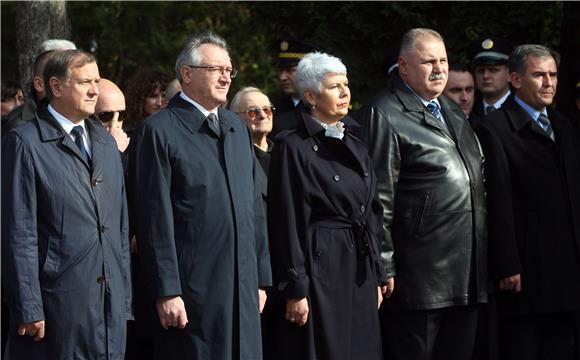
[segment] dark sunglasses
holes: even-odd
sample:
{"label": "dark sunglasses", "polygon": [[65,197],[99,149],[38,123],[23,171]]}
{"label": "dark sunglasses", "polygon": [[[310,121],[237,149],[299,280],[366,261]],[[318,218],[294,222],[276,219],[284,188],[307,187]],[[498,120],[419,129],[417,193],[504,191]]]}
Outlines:
{"label": "dark sunglasses", "polygon": [[99,112],[97,115],[98,119],[102,122],[108,122],[112,120],[116,112],[120,113],[119,114],[118,121],[124,121],[126,112],[124,109],[123,111],[113,111]]}
{"label": "dark sunglasses", "polygon": [[244,113],[248,115],[252,120],[256,118],[260,112],[261,111],[263,111],[266,115],[267,116],[272,116],[275,109],[273,106],[265,106],[267,107],[259,108],[250,108],[244,112],[237,113],[240,114]]}

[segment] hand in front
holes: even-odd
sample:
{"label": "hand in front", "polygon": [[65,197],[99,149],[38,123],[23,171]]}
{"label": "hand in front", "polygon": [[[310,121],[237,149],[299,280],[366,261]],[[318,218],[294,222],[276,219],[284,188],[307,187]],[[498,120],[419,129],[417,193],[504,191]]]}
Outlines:
{"label": "hand in front", "polygon": [[508,291],[512,291],[516,293],[520,292],[521,290],[521,275],[519,274],[515,274],[517,275],[510,276],[500,280],[499,283],[499,289],[501,290]]}
{"label": "hand in front", "polygon": [[184,303],[180,296],[169,296],[157,299],[156,306],[161,326],[166,330],[170,327],[178,327],[182,329],[185,327],[188,322],[187,316],[185,308]]}
{"label": "hand in front", "polygon": [[394,277],[387,279],[387,284],[383,286],[378,288],[378,307],[379,309],[381,305],[383,300],[386,299],[390,298],[394,290]]}
{"label": "hand in front", "polygon": [[309,308],[308,302],[306,297],[299,299],[288,299],[286,302],[286,311],[285,318],[292,323],[294,323],[299,326],[302,326],[306,324],[308,318]]}
{"label": "hand in front", "polygon": [[45,334],[45,320],[33,322],[32,323],[20,324],[17,331],[20,336],[28,335],[34,337],[34,341],[39,342],[44,338]]}
{"label": "hand in front", "polygon": [[260,289],[258,290],[259,300],[259,309],[260,313],[262,313],[267,299],[267,295],[265,290],[264,289]]}

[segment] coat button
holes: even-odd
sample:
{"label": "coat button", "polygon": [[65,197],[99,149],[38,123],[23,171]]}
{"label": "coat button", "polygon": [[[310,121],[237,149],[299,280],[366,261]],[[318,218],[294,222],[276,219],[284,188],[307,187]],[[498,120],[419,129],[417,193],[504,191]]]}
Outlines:
{"label": "coat button", "polygon": [[101,233],[105,233],[106,229],[107,228],[103,225],[104,226],[101,226],[99,230],[100,230]]}
{"label": "coat button", "polygon": [[98,284],[102,284],[105,280],[106,279],[102,276],[98,276],[96,280]]}
{"label": "coat button", "polygon": [[317,145],[314,145],[312,148],[315,152],[319,150],[317,149],[319,149]]}
{"label": "coat button", "polygon": [[333,177],[334,181],[338,182],[340,179],[339,175],[336,175]]}
{"label": "coat button", "polygon": [[364,204],[363,203],[360,207],[360,212],[363,213],[366,211],[366,208]]}
{"label": "coat button", "polygon": [[320,251],[317,251],[315,255],[317,256],[315,257],[320,257],[322,254],[323,253],[319,250]]}
{"label": "coat button", "polygon": [[364,171],[366,172],[363,173],[364,177],[368,177],[369,176],[368,172]]}
{"label": "coat button", "polygon": [[98,181],[96,179],[92,179],[91,181],[91,185],[94,187],[97,186]]}

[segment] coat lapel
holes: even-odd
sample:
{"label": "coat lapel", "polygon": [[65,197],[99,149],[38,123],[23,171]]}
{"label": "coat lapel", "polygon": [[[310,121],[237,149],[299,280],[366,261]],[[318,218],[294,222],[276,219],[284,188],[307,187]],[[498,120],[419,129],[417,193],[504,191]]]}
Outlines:
{"label": "coat lapel", "polygon": [[510,97],[504,104],[502,107],[503,109],[504,107],[513,128],[519,131],[525,127],[529,125],[532,132],[552,142],[551,138],[548,135],[535,121],[533,121],[529,114]]}
{"label": "coat lapel", "polygon": [[81,153],[80,150],[72,139],[48,111],[46,102],[45,104],[44,102],[38,112],[37,119],[40,131],[42,141],[45,142],[52,141],[60,139],[60,145],[66,149],[66,151],[71,153],[79,159],[90,172],[90,166]]}
{"label": "coat lapel", "polygon": [[392,83],[392,90],[402,104],[406,111],[415,112],[416,114],[421,120],[425,126],[448,138],[449,140],[454,141],[453,137],[449,131],[441,121],[435,117],[407,87],[399,77],[395,76]]}

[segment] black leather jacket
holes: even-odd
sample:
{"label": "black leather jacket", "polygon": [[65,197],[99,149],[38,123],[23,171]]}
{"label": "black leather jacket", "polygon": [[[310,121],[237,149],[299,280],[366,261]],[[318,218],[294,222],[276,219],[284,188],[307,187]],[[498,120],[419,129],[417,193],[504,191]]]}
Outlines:
{"label": "black leather jacket", "polygon": [[430,309],[487,302],[487,272],[486,209],[483,170],[483,156],[478,140],[462,112],[454,103],[444,96],[438,98],[449,130],[437,119],[405,85],[399,77],[395,76],[387,93],[375,99],[361,110],[358,119],[362,127],[361,138],[369,145],[370,153],[376,168],[380,200],[383,207],[387,247],[394,248],[395,290],[391,299],[386,302],[387,306],[405,309]]}

